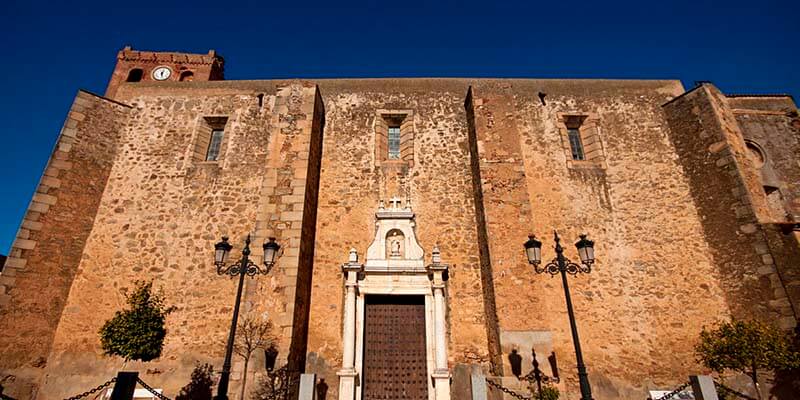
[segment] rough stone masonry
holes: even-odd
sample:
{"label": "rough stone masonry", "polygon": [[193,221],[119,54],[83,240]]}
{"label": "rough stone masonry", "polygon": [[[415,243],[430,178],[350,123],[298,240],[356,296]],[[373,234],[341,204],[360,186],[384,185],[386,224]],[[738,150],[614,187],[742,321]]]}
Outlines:
{"label": "rough stone masonry", "polygon": [[[173,398],[186,383],[195,364],[206,362],[221,367],[236,283],[215,274],[212,248],[222,235],[229,235],[237,253],[248,233],[254,235],[256,259],[265,238],[275,236],[283,249],[273,273],[246,281],[244,312],[268,317],[275,323],[280,362],[296,372],[314,373],[327,386],[326,399],[340,399],[338,382],[343,353],[345,290],[342,268],[352,247],[363,256],[375,236],[376,212],[382,200],[399,199],[414,213],[414,234],[428,261],[435,244],[449,267],[446,285],[446,349],[451,399],[464,399],[470,388],[470,372],[476,368],[521,391],[525,385],[512,375],[509,354],[523,355],[523,374],[530,370],[530,350],[535,348],[546,374],[558,373],[564,399],[578,398],[575,359],[560,280],[532,273],[521,247],[532,232],[544,242],[543,259],[554,258],[552,232],[556,229],[566,242],[567,257],[578,259],[571,242],[585,231],[595,241],[597,260],[591,273],[569,278],[585,357],[596,399],[644,399],[649,389],[670,388],[703,371],[692,351],[701,327],[726,318],[759,318],[791,330],[796,326],[800,294],[800,118],[790,95],[726,95],[707,82],[687,91],[674,80],[438,79],[223,80],[224,60],[217,54],[160,53],[125,49],[120,53],[105,97],[79,90],[0,274],[0,382],[6,395],[21,399],[62,399],[102,383],[121,370],[138,370],[144,380]],[[162,357],[146,364],[103,356],[97,330],[125,304],[123,292],[136,279],[153,280],[177,309],[167,320],[168,333]],[[249,388],[264,374],[262,353],[250,362]],[[230,391],[238,396],[242,373],[238,358]],[[156,69],[168,69],[168,78],[156,81]],[[543,361],[555,354],[558,372]]]}

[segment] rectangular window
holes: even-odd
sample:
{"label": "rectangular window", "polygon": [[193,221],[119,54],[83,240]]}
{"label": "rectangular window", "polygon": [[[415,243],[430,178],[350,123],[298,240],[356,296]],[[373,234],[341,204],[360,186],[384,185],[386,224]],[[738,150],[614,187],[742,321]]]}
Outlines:
{"label": "rectangular window", "polygon": [[585,160],[583,145],[582,145],[580,132],[578,128],[567,128],[570,145],[573,160]]}
{"label": "rectangular window", "polygon": [[400,159],[400,126],[388,126],[388,159]]}
{"label": "rectangular window", "polygon": [[221,145],[224,134],[224,129],[212,129],[211,136],[209,144],[206,155],[206,161],[217,161],[219,156],[220,152]]}

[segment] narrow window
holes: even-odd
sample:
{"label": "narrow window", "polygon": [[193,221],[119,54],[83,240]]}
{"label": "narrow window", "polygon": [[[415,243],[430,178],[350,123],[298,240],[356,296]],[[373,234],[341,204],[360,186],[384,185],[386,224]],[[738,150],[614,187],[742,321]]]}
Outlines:
{"label": "narrow window", "polygon": [[128,76],[126,80],[126,82],[139,82],[142,80],[143,76],[143,70],[139,68],[135,68],[135,69],[130,70]]}
{"label": "narrow window", "polygon": [[213,129],[211,133],[211,137],[206,155],[206,161],[217,161],[219,156],[222,141],[224,133],[224,129]]}
{"label": "narrow window", "polygon": [[581,140],[580,132],[578,128],[567,128],[571,151],[573,160],[583,160],[585,159],[583,147]]}
{"label": "narrow window", "polygon": [[388,159],[400,159],[400,126],[398,125],[388,126]]}

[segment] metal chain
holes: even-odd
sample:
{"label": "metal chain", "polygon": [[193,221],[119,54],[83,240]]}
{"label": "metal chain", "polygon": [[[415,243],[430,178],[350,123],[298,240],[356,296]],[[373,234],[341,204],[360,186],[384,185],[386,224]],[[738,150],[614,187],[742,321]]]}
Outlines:
{"label": "metal chain", "polygon": [[90,390],[74,396],[66,398],[65,400],[78,400],[95,393],[103,389],[112,383],[116,382],[116,377],[113,377],[108,381]]}
{"label": "metal chain", "polygon": [[485,380],[489,385],[498,389],[507,394],[508,394],[513,397],[522,400],[532,400],[532,397],[526,396],[515,392],[505,387],[500,384],[493,381],[489,379]]}
{"label": "metal chain", "polygon": [[668,400],[672,398],[679,393],[685,390],[690,384],[690,382],[686,382],[678,387],[674,390],[666,394],[665,395],[653,400]]}
{"label": "metal chain", "polygon": [[154,389],[142,380],[141,378],[137,377],[137,382],[153,395],[162,400],[171,400],[171,399],[160,393],[159,393]]}

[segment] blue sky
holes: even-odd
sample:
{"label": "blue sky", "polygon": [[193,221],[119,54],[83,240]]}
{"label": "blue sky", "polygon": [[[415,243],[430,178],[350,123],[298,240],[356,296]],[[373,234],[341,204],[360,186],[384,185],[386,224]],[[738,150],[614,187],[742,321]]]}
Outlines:
{"label": "blue sky", "polygon": [[4,123],[1,170],[4,183],[0,188],[0,253],[6,254],[43,169],[77,88],[102,94],[115,62],[116,52],[127,44],[142,50],[172,50],[204,53],[213,48],[226,58],[226,79],[261,79],[295,77],[366,77],[405,76],[587,78],[680,78],[688,88],[697,80],[710,80],[727,93],[789,93],[800,99],[800,26],[797,3],[788,1],[625,1],[474,2],[470,1],[376,1],[359,3],[299,1],[217,2],[150,0],[142,1],[66,2],[4,2],[0,7],[0,38],[4,57],[0,65],[3,92],[0,114]]}

